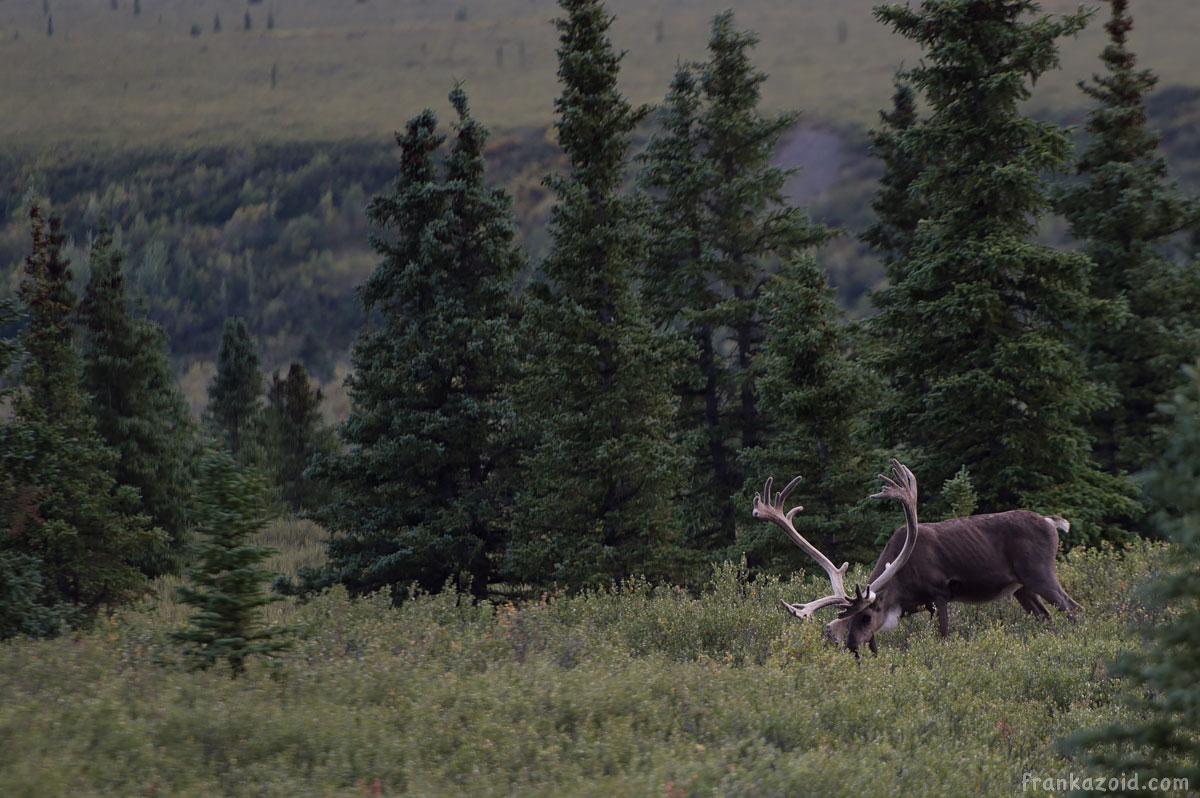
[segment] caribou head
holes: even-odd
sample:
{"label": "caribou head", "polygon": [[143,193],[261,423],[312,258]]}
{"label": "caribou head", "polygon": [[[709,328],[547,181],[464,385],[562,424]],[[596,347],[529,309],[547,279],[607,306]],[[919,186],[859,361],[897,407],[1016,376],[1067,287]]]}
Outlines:
{"label": "caribou head", "polygon": [[805,604],[782,603],[796,618],[807,619],[818,609],[834,605],[841,610],[836,619],[826,626],[827,635],[839,640],[844,638],[848,648],[855,653],[865,641],[875,650],[874,636],[877,631],[894,626],[901,613],[896,603],[881,599],[887,586],[906,565],[915,548],[918,537],[916,510],[917,490],[915,478],[909,468],[893,460],[895,480],[880,474],[884,487],[870,498],[894,499],[902,503],[906,519],[905,537],[899,553],[883,564],[883,568],[869,580],[865,588],[855,584],[853,597],[847,594],[843,581],[849,562],[836,569],[831,561],[796,531],[791,518],[804,507],[798,505],[784,513],[783,507],[787,497],[803,478],[797,475],[778,495],[772,497],[772,479],[768,478],[765,488],[765,502],[760,494],[755,495],[752,515],[756,518],[768,520],[780,526],[796,544],[814,558],[830,577],[833,591],[830,595]]}

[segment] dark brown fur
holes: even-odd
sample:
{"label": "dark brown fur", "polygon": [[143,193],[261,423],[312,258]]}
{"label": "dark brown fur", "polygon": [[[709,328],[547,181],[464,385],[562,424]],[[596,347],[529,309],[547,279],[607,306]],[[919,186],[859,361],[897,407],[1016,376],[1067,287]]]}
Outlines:
{"label": "dark brown fur", "polygon": [[[875,651],[875,634],[890,616],[906,615],[923,609],[936,610],[941,636],[948,635],[948,602],[987,603],[1011,594],[1028,613],[1049,617],[1043,598],[1072,617],[1080,606],[1064,592],[1056,576],[1055,560],[1059,545],[1057,522],[1027,509],[918,524],[919,533],[910,559],[869,606],[850,608],[828,627],[837,638],[845,631],[847,647],[856,652],[865,641]],[[906,537],[906,526],[900,526],[892,536],[880,556],[869,580],[874,581],[900,552]]]}

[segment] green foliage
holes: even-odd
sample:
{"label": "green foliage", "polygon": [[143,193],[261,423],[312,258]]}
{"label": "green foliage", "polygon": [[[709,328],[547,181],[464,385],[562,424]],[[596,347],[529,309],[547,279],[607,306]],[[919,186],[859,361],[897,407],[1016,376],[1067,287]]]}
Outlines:
{"label": "green foliage", "polygon": [[89,281],[77,313],[83,332],[81,387],[87,397],[98,435],[118,456],[113,473],[117,484],[136,488],[141,498],[140,508],[166,535],[161,547],[150,553],[139,565],[148,576],[181,572],[189,541],[187,510],[192,486],[196,444],[194,424],[179,389],[169,359],[165,334],[159,324],[131,314],[124,284],[123,253],[114,244],[106,228],[102,228],[91,249]]}
{"label": "green foliage", "polygon": [[260,444],[262,422],[264,383],[255,343],[243,319],[226,319],[218,355],[216,376],[208,388],[208,405],[205,411],[205,422],[210,432],[222,446],[244,464],[261,464],[263,456]]}
{"label": "green foliage", "polygon": [[[66,220],[64,232],[77,242],[90,240],[102,217],[108,218],[114,241],[125,253],[126,291],[146,298],[150,317],[165,327],[174,354],[185,361],[214,359],[227,317],[240,317],[264,346],[261,354],[272,363],[299,357],[306,336],[316,336],[332,357],[342,356],[362,321],[352,287],[370,271],[366,242],[368,221],[362,211],[370,194],[386,185],[394,167],[384,140],[271,142],[191,149],[130,147],[102,152],[78,152],[66,158],[0,158],[0,242],[0,294],[15,286],[28,242],[22,197],[29,194],[51,198]],[[549,144],[532,145],[521,156],[549,150]],[[516,160],[498,159],[509,176]],[[306,360],[312,374],[323,372]]]}
{"label": "green foliage", "polygon": [[340,536],[330,539],[328,569],[309,580],[343,582],[354,595],[395,587],[397,600],[413,581],[426,590],[440,589],[450,578],[457,589],[485,596],[505,540],[501,508],[490,481],[491,473],[512,466],[510,410],[504,393],[513,379],[516,355],[511,285],[524,260],[514,243],[509,194],[486,184],[484,165],[485,129],[469,115],[465,93],[456,86],[450,97],[458,113],[454,147],[440,170],[431,156],[442,142],[432,110],[415,116],[400,137],[400,172],[390,193],[377,196],[369,206],[370,217],[388,236],[371,239],[382,260],[358,292],[365,311],[380,321],[361,332],[352,354],[355,371],[347,382],[353,410],[338,431],[348,450],[317,457],[309,475],[330,484],[332,500],[311,515]]}
{"label": "green foliage", "polygon": [[252,655],[273,656],[291,644],[283,636],[289,631],[279,626],[264,627],[260,621],[261,607],[283,599],[265,594],[264,585],[276,575],[258,565],[275,551],[270,548],[253,544],[249,539],[266,525],[267,486],[258,474],[237,464],[227,452],[209,452],[204,455],[199,468],[195,511],[197,532],[202,536],[189,578],[193,586],[178,587],[180,600],[196,609],[186,629],[170,633],[171,640],[185,644],[184,654],[193,668],[204,669],[225,658],[234,678],[246,672],[245,660]]}
{"label": "green foliage", "polygon": [[[782,485],[798,474],[806,478],[794,493],[791,505],[804,505],[805,511],[793,518],[797,531],[835,562],[873,560],[877,553],[877,539],[881,526],[877,504],[866,502],[871,481],[887,461],[884,454],[861,441],[861,417],[876,405],[880,392],[879,380],[861,364],[846,357],[847,331],[840,323],[833,290],[810,256],[795,256],[781,264],[764,297],[768,334],[757,367],[761,372],[755,386],[761,406],[770,419],[768,445],[742,452],[743,465],[751,474],[747,490],[760,490],[769,475]],[[747,522],[735,547],[749,554],[752,564],[782,575],[791,572],[799,562],[808,565],[790,540],[772,524]],[[745,501],[739,509],[745,514],[749,505]]]}
{"label": "green foliage", "polygon": [[337,447],[336,432],[324,422],[320,412],[322,397],[321,390],[311,384],[303,365],[294,361],[289,367],[286,378],[281,379],[278,371],[274,372],[267,390],[267,405],[263,413],[263,437],[266,463],[284,504],[295,512],[307,507],[320,507],[327,499],[325,486],[318,481],[305,476],[305,471],[312,462],[314,455],[331,453]]}
{"label": "green foliage", "polygon": [[52,214],[48,223],[43,223],[40,209],[35,205],[30,210],[32,252],[25,257],[23,279],[18,295],[29,317],[28,324],[19,341],[26,357],[22,364],[19,382],[26,388],[18,398],[18,409],[30,417],[67,415],[78,409],[73,405],[79,401],[79,360],[69,320],[75,306],[75,296],[71,287],[72,273],[62,251],[65,236],[61,230],[61,218]]}
{"label": "green foliage", "polygon": [[[33,557],[0,548],[0,641],[16,635],[47,636],[55,633],[63,618],[62,608],[52,607],[53,599],[48,593],[38,560]],[[15,484],[8,470],[8,459],[21,452],[14,444],[8,424],[0,423],[0,540],[18,538],[25,534],[27,526],[42,523],[37,516],[37,490],[28,484]],[[0,337],[0,401],[12,392],[7,381],[21,354],[18,340],[14,337]],[[15,323],[18,318],[17,304],[11,300],[0,301],[0,330]]]}
{"label": "green foliage", "polygon": [[[0,335],[0,401],[10,394],[12,381],[15,377],[14,369],[19,362],[21,351],[19,341],[15,335]],[[7,298],[0,300],[0,331],[12,328],[19,319],[19,309],[15,299]]]}
{"label": "green foliage", "polygon": [[981,4],[970,0],[929,0],[917,8],[890,4],[876,9],[877,18],[922,46],[926,60],[900,77],[924,95],[931,109],[927,122],[892,132],[902,153],[925,163],[908,192],[925,198],[929,208],[912,241],[907,266],[888,290],[874,323],[879,348],[875,360],[895,390],[877,418],[883,435],[920,453],[911,466],[937,486],[965,465],[975,477],[982,512],[1027,506],[1071,518],[1077,541],[1125,534],[1111,524],[1136,508],[1128,480],[1101,472],[1091,457],[1083,419],[1111,398],[1089,378],[1080,351],[1079,329],[1105,307],[1085,290],[1091,264],[1085,255],[1063,252],[1034,242],[1038,220],[1047,207],[1043,175],[1063,166],[1068,152],[1067,133],[1058,126],[1021,115],[1019,103],[1029,97],[1029,84],[1059,63],[1055,39],[1080,31],[1088,14],[1030,17],[1038,5],[1022,0]]}
{"label": "green foliage", "polygon": [[[227,316],[241,316],[259,343],[264,364],[284,366],[295,358],[329,387],[333,369],[318,363],[304,339],[317,340],[326,356],[342,362],[363,321],[353,288],[368,275],[375,262],[367,244],[369,221],[362,212],[369,197],[388,188],[395,170],[387,126],[376,135],[359,130],[339,140],[280,141],[265,133],[254,141],[208,146],[123,144],[88,149],[77,142],[46,157],[12,148],[0,154],[0,296],[15,289],[28,241],[24,196],[44,196],[64,216],[64,231],[79,249],[91,237],[102,215],[109,220],[115,243],[125,251],[126,290],[147,299],[150,317],[166,328],[172,353],[180,367],[214,359]],[[806,197],[812,217],[857,231],[874,222],[869,205],[880,172],[858,125],[832,124],[815,105],[781,143],[780,160],[806,163],[791,185],[794,197]],[[519,240],[532,256],[541,257],[548,245],[544,224],[554,197],[540,185],[546,172],[560,168],[564,156],[543,127],[514,127],[503,122],[510,116],[492,113],[486,118],[500,126],[488,147],[488,178],[513,193]],[[1188,114],[1196,93],[1176,87],[1153,93],[1146,102],[1153,124],[1167,134],[1162,149],[1184,184],[1194,190],[1200,154]],[[880,287],[879,259],[846,236],[818,250],[818,263],[828,271],[844,308],[854,317],[870,311],[864,292]],[[769,104],[772,96],[796,103],[808,95],[783,88],[810,70],[783,71],[778,65],[763,89]],[[711,12],[688,9],[694,18],[687,48],[698,49],[711,33]],[[641,81],[651,98],[673,73],[674,49],[667,62]],[[754,50],[756,62],[779,65],[778,30]],[[853,77],[877,102],[878,86],[856,70]],[[203,384],[189,386],[189,398],[199,410],[204,404]],[[1163,11],[1138,19],[1144,37]],[[316,103],[295,103],[296,108],[327,108],[328,95]],[[546,108],[554,86],[548,84],[538,106]],[[838,79],[808,82],[844,87],[841,72]],[[1045,100],[1046,79],[1037,83],[1039,102]],[[530,43],[530,64],[543,51]],[[883,81],[894,69],[894,61],[876,77]],[[248,119],[226,129],[246,131]],[[1065,239],[1065,231],[1053,226],[1050,235]],[[646,68],[636,60],[622,71]],[[623,13],[617,27],[634,23]],[[14,116],[30,121],[23,107]],[[750,10],[738,4],[739,19]],[[207,69],[188,72],[210,77]],[[455,57],[467,51],[460,42]]]}
{"label": "green foliage", "polygon": [[14,397],[12,418],[0,426],[0,489],[18,500],[7,511],[17,510],[7,521],[10,533],[0,538],[0,549],[10,564],[35,560],[39,566],[30,575],[25,594],[78,622],[105,608],[131,601],[146,592],[146,580],[137,568],[161,542],[161,532],[150,528],[147,517],[135,514],[139,499],[136,489],[113,480],[118,455],[102,443],[79,388],[81,369],[70,322],[74,307],[69,263],[60,256],[63,239],[56,216],[45,225],[36,206],[31,210],[33,249],[26,261],[26,275],[19,294],[30,319],[19,340],[26,356],[20,370],[20,389]]}
{"label": "green foliage", "polygon": [[559,196],[549,224],[553,248],[540,267],[540,276],[527,292],[523,318],[526,349],[517,401],[518,415],[534,446],[522,463],[506,565],[516,581],[544,585],[554,582],[574,589],[605,584],[638,573],[664,579],[678,574],[684,556],[677,531],[675,498],[685,479],[687,457],[672,428],[671,365],[679,351],[674,337],[653,325],[636,285],[646,237],[639,202],[621,192],[630,135],[647,110],[632,108],[616,87],[620,59],[606,33],[612,20],[598,0],[562,0],[565,16],[554,21],[560,33],[559,70],[563,93],[556,99],[558,139],[570,162],[570,173],[550,175],[545,182]]}
{"label": "green foliage", "polygon": [[1079,732],[1063,741],[1065,749],[1088,751],[1090,764],[1102,768],[1104,773],[1138,774],[1143,785],[1151,778],[1187,778],[1192,786],[1200,783],[1200,572],[1196,565],[1200,553],[1200,499],[1195,488],[1200,477],[1200,364],[1185,368],[1186,382],[1160,410],[1172,422],[1165,451],[1146,477],[1146,489],[1159,511],[1155,519],[1160,533],[1176,544],[1166,572],[1147,586],[1143,594],[1151,605],[1161,605],[1166,617],[1142,626],[1145,650],[1118,660],[1111,672],[1127,679],[1125,698],[1131,712],[1111,725]]}
{"label": "green foliage", "polygon": [[[916,106],[916,95],[911,86],[897,76],[891,113],[880,111],[882,127],[869,133],[872,154],[884,162],[885,172],[880,176],[872,206],[877,220],[861,233],[860,238],[882,256],[886,278],[893,285],[901,282],[920,220],[928,215],[928,202],[911,188],[926,166],[925,153],[906,151],[904,134],[919,124]],[[891,294],[883,292],[873,297],[877,303],[885,304]]]}
{"label": "green foliage", "polygon": [[685,498],[687,535],[694,546],[708,551],[733,544],[737,519],[742,518],[743,486],[749,476],[739,455],[764,443],[769,417],[761,411],[755,383],[761,371],[757,361],[765,334],[761,295],[769,269],[827,241],[833,235],[785,200],[784,186],[794,172],[772,164],[781,136],[797,122],[795,110],[767,116],[759,108],[761,87],[767,76],[751,64],[749,51],[758,43],[755,35],[734,30],[732,11],[714,17],[708,62],[685,65],[676,72],[662,115],[663,132],[650,137],[640,187],[652,195],[652,229],[645,275],[647,303],[659,320],[681,330],[690,345],[685,368],[675,389],[679,405],[676,424],[683,430],[697,434],[692,475]]}
{"label": "green foliage", "polygon": [[1059,566],[1064,587],[1089,608],[1078,624],[1029,620],[1013,601],[955,609],[951,641],[941,641],[924,615],[908,618],[882,637],[880,654],[857,663],[843,650],[822,644],[819,624],[795,622],[777,603],[819,594],[828,581],[747,580],[744,569],[729,564],[715,571],[701,596],[635,581],[616,589],[514,604],[462,603],[452,593],[421,595],[395,609],[385,593],[353,601],[338,587],[302,605],[280,601],[268,611],[300,631],[295,645],[270,669],[251,661],[244,676],[234,681],[214,670],[189,674],[154,664],[173,650],[168,635],[176,624],[163,610],[122,614],[93,631],[57,641],[10,641],[0,647],[0,731],[7,741],[0,790],[5,795],[263,795],[269,798],[300,795],[643,796],[647,795],[860,796],[866,794],[926,796],[1020,794],[1023,773],[1066,777],[1081,767],[1056,752],[1048,741],[1065,730],[1116,720],[1128,711],[1113,700],[1122,685],[1096,664],[1129,646],[1128,623],[1161,616],[1131,591],[1165,559],[1162,547],[1137,542],[1121,554],[1078,548]]}
{"label": "green foliage", "polygon": [[1164,445],[1162,421],[1155,408],[1175,386],[1181,366],[1192,361],[1200,351],[1200,328],[1195,319],[1195,308],[1200,299],[1200,273],[1194,263],[1178,263],[1163,251],[1167,238],[1200,220],[1200,201],[1183,197],[1177,185],[1168,181],[1166,161],[1157,148],[1162,138],[1148,129],[1144,99],[1158,81],[1150,70],[1138,70],[1125,42],[1132,25],[1125,0],[1113,0],[1111,19],[1105,26],[1111,38],[1101,57],[1108,73],[1080,86],[1086,95],[1099,104],[1088,113],[1087,129],[1091,136],[1076,165],[1084,180],[1062,188],[1055,198],[1073,236],[1084,243],[1083,251],[1092,258],[1091,293],[1100,298],[1117,302],[1120,311],[1101,317],[1089,328],[1089,365],[1096,377],[1116,390],[1116,402],[1093,416],[1090,428],[1098,462],[1110,472],[1137,472],[1155,462]]}
{"label": "green foliage", "polygon": [[973,514],[978,504],[978,496],[974,489],[968,468],[964,465],[953,477],[945,481],[940,492],[941,501],[947,511],[947,518],[955,518],[968,516]]}
{"label": "green foliage", "polygon": [[[0,641],[19,635],[34,637],[49,637],[58,634],[63,627],[80,620],[68,605],[56,604],[41,572],[41,563],[35,558],[24,554],[0,550]],[[0,511],[0,530],[9,531],[12,520],[6,508]],[[0,498],[10,499],[0,485]]]}

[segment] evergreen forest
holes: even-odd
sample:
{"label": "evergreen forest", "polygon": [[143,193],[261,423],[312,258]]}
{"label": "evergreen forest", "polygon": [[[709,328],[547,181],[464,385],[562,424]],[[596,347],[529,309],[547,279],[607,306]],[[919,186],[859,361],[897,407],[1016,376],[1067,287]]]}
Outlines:
{"label": "evergreen forest", "polygon": [[[1195,795],[1200,776],[1200,154],[1194,134],[1200,88],[1142,65],[1141,2],[1107,0],[1095,8],[1029,0],[925,0],[836,9],[818,57],[851,57],[860,29],[904,54],[880,82],[873,55],[860,63],[887,102],[865,123],[780,102],[769,33],[746,25],[739,7],[705,15],[705,35],[681,44],[668,8],[643,33],[682,52],[645,102],[646,61],[620,39],[625,3],[555,0],[537,36],[554,36],[553,58],[466,3],[437,24],[492,47],[497,75],[545,69],[555,78],[544,127],[520,107],[500,120],[494,82],[459,78],[421,44],[393,75],[439,73],[444,103],[399,109],[392,138],[255,133],[239,139],[43,142],[14,135],[0,162],[0,580],[0,795],[565,795],[1137,794]],[[906,567],[904,519],[928,522],[1030,509],[1057,531],[1057,576],[1080,612],[1047,610],[1017,582],[989,593],[940,554],[979,545],[963,534],[910,568],[959,597],[937,624],[933,599],[897,608],[866,653],[835,639],[879,586]],[[306,36],[280,7],[217,3],[179,36],[204,49]],[[0,17],[12,56],[37,32],[39,47],[93,46],[73,4]],[[191,20],[170,0],[111,0],[127,26]],[[392,33],[434,23],[427,4],[397,4]],[[298,67],[271,61],[268,91],[291,91]],[[1080,74],[1066,74],[1081,41],[1097,44]],[[818,596],[853,583],[836,616]]]}

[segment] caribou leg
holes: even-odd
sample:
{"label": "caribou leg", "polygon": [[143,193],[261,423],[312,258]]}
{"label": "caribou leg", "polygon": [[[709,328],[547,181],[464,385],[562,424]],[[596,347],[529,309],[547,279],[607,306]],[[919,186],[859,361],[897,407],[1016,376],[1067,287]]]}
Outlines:
{"label": "caribou leg", "polygon": [[1029,614],[1049,619],[1049,613],[1041,599],[1036,593],[1023,586],[1012,595]]}
{"label": "caribou leg", "polygon": [[1054,574],[1047,575],[1038,574],[1024,580],[1024,586],[1018,593],[1028,590],[1047,600],[1062,612],[1066,613],[1071,620],[1075,620],[1075,611],[1083,608],[1065,593]]}
{"label": "caribou leg", "polygon": [[937,611],[939,632],[942,638],[948,637],[949,622],[948,611],[948,601],[944,599],[939,599],[935,601]]}

